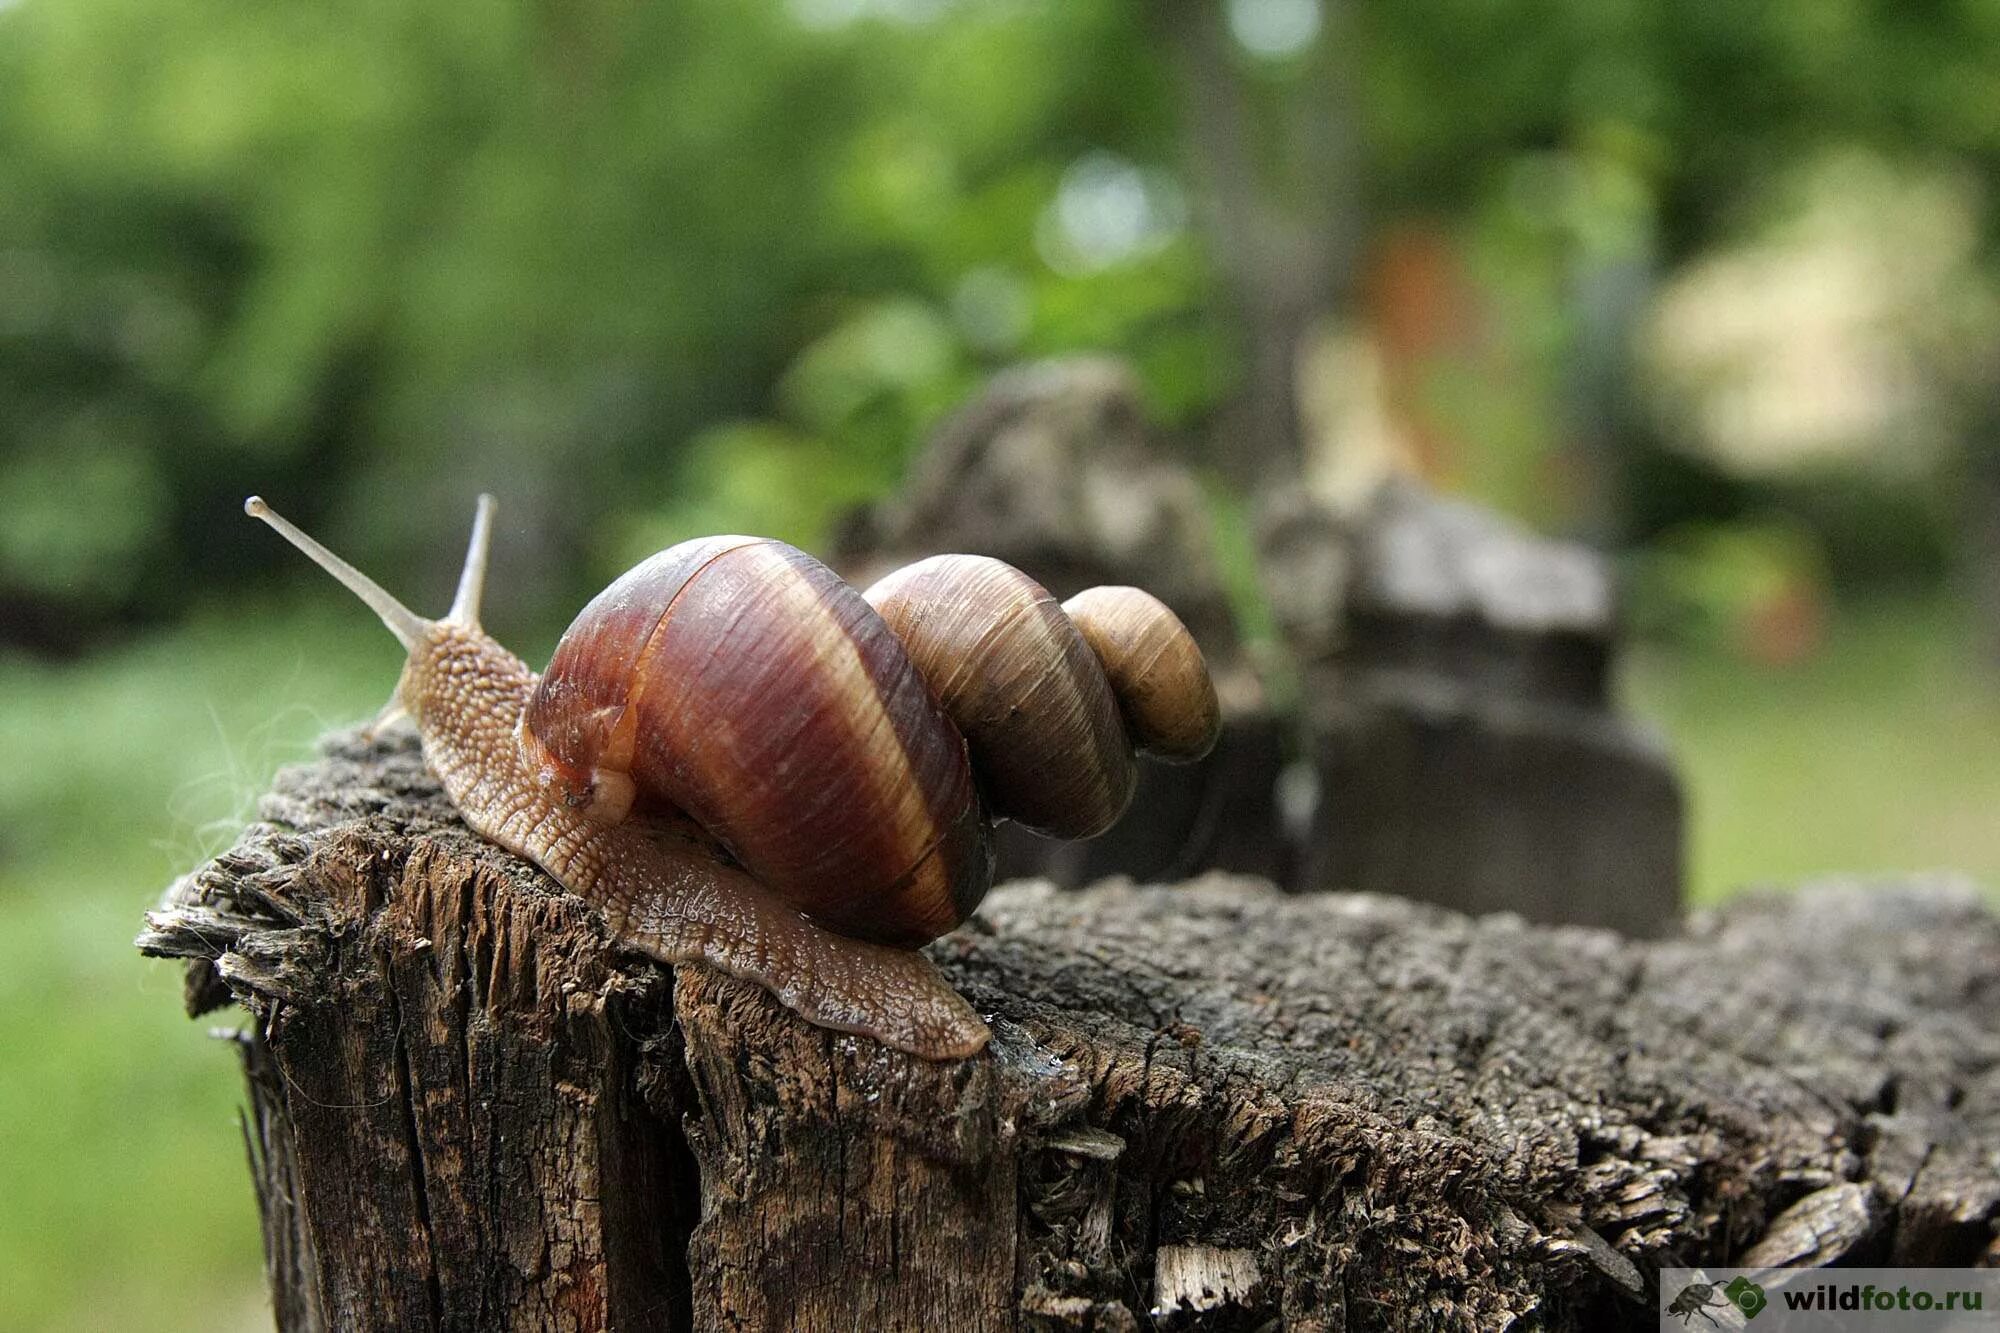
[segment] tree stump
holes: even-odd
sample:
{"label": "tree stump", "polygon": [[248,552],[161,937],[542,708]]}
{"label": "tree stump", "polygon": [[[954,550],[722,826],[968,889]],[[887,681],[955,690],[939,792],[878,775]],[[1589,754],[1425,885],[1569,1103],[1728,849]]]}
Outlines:
{"label": "tree stump", "polygon": [[1261,881],[1216,876],[1173,887],[1007,885],[933,954],[994,1027],[990,1050],[970,1062],[932,1064],[803,1024],[755,988],[694,964],[669,969],[619,950],[589,907],[461,826],[407,739],[339,736],[320,762],[288,771],[236,848],[174,885],[138,942],[146,952],[189,959],[189,1010],[246,1005],[247,1138],[280,1327],[671,1329],[1291,1328],[1655,1328],[1651,1291],[1665,1263],[2000,1263],[2000,923],[1970,886],[1936,878],[1748,898],[1664,941],[1460,914],[1376,896],[1284,895]]}
{"label": "tree stump", "polygon": [[1677,774],[1660,738],[1618,710],[1610,686],[1620,639],[1610,561],[1585,546],[1538,537],[1494,512],[1394,480],[1345,526],[1310,506],[1279,516],[1263,536],[1267,577],[1275,591],[1315,586],[1292,571],[1330,562],[1324,548],[1337,547],[1351,564],[1337,617],[1313,626],[1324,598],[1274,603],[1304,668],[1303,701],[1321,794],[1297,872],[1304,885],[1393,892],[1473,913],[1508,910],[1538,921],[1605,927],[1638,936],[1672,930],[1681,909],[1683,803]]}

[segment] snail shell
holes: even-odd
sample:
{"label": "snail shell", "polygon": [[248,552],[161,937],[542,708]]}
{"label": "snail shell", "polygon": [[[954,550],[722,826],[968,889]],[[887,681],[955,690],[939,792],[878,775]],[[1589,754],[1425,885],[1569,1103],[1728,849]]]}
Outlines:
{"label": "snail shell", "polygon": [[1136,780],[1136,768],[1113,688],[1086,638],[1049,592],[1022,572],[991,557],[942,554],[889,573],[864,594],[905,648],[969,747],[978,780],[995,812],[1042,833],[1065,838],[1091,837],[1108,829],[1128,807]]}
{"label": "snail shell", "polygon": [[1095,654],[1119,700],[1128,731],[1140,753],[1171,763],[1191,763],[1210,753],[1220,732],[1220,709],[1215,689],[1198,646],[1175,614],[1151,594],[1130,586],[1102,586],[1087,589],[1063,603],[1062,609]]}
{"label": "snail shell", "polygon": [[991,882],[990,830],[972,780],[964,742],[940,709],[900,643],[862,597],[819,561],[779,541],[714,536],[677,545],[632,568],[588,604],[565,633],[524,714],[523,747],[561,782],[567,799],[615,819],[632,800],[665,805],[692,817],[755,878],[810,917],[844,934],[890,943],[919,944],[938,937],[969,915]]}

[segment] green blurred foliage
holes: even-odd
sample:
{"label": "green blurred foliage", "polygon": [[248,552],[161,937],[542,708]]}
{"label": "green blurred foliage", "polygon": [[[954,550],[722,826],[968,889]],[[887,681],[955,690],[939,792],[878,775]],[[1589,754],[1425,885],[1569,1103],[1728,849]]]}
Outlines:
{"label": "green blurred foliage", "polygon": [[1622,676],[1627,706],[1663,728],[1681,769],[1689,801],[1688,896],[1695,903],[1716,903],[1751,886],[1788,887],[1827,875],[1947,870],[1969,875],[2000,903],[2000,832],[1992,813],[2000,804],[2000,699],[1980,650],[1977,627],[1961,601],[1899,598],[1858,600],[1831,613],[1823,624],[1824,645],[1812,656],[1748,664],[1736,645],[1642,643]]}
{"label": "green blurred foliage", "polygon": [[[0,447],[6,457],[0,587],[65,598],[75,610],[170,607],[236,576],[252,536],[217,528],[237,492],[262,488],[373,561],[424,569],[440,560],[435,516],[458,514],[473,487],[493,487],[545,556],[520,598],[566,597],[602,576],[642,514],[617,512],[616,498],[748,489],[766,460],[699,445],[725,420],[772,416],[878,491],[895,477],[916,434],[998,359],[1076,346],[1127,346],[1169,386],[1204,383],[1203,339],[1170,323],[1195,305],[1201,274],[1187,251],[1065,283],[1036,259],[1035,223],[1068,156],[1095,142],[1164,149],[1167,95],[1121,5],[959,13],[930,26],[870,21],[817,30],[778,5],[574,6],[559,10],[489,3],[436,11],[345,1],[304,12],[178,0],[31,0],[0,13]],[[46,511],[61,504],[119,514],[87,535],[64,532]],[[809,537],[825,519],[800,503],[792,517]]]}
{"label": "green blurred foliage", "polygon": [[[542,612],[601,582],[640,534],[671,533],[681,512],[655,497],[754,492],[772,457],[714,445],[726,422],[762,421],[832,468],[827,495],[786,497],[774,517],[809,539],[854,492],[890,485],[922,430],[994,364],[1067,349],[1115,349],[1134,360],[1164,415],[1200,422],[1236,385],[1230,319],[1184,205],[1154,238],[1112,255],[1075,251],[1056,217],[1065,180],[1103,153],[1199,198],[1182,140],[1191,115],[1159,7],[1130,0],[926,4],[855,0],[545,8],[488,2],[431,10],[344,0],[303,10],[184,0],[11,0],[0,19],[0,595],[54,601],[79,621],[170,611],[242,577],[256,535],[218,521],[245,489],[266,490],[367,563],[444,576],[437,526],[477,486],[495,488],[528,548],[509,595]],[[1260,127],[1281,134],[1276,109],[1352,77],[1361,190],[1377,226],[1405,216],[1444,219],[1476,258],[1508,327],[1509,364],[1486,389],[1445,367],[1436,396],[1478,446],[1468,487],[1534,510],[1563,411],[1563,361],[1593,353],[1566,286],[1578,254],[1650,253],[1669,265],[1738,221],[1788,165],[1820,145],[1858,141],[1991,167],[2000,149],[1990,72],[2000,51],[2000,12],[1990,4],[1823,0],[1771,6],[1454,0],[1434,6],[1361,5],[1295,55],[1236,55]],[[1252,150],[1286,193],[1277,142]]]}
{"label": "green blurred foliage", "polygon": [[[368,715],[384,696],[398,666],[396,645],[354,607],[316,602],[301,610],[256,601],[202,615],[165,634],[63,668],[0,655],[0,817],[0,1070],[0,1273],[0,1329],[201,1329],[270,1327],[261,1292],[255,1203],[244,1179],[240,1081],[228,1052],[181,1012],[179,967],[136,962],[130,946],[145,907],[173,878],[230,843],[278,762],[303,758],[323,729]],[[227,1029],[242,1017],[226,1011],[206,1021]]]}

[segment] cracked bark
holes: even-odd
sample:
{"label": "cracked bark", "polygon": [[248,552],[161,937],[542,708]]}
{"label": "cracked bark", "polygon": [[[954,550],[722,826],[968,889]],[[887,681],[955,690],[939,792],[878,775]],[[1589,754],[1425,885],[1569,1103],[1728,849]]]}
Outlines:
{"label": "cracked bark", "polygon": [[173,886],[139,941],[148,952],[190,959],[188,1007],[247,1006],[245,1130],[279,1324],[286,1328],[1257,1328],[1280,1317],[1290,1329],[1655,1327],[1649,1287],[1666,1262],[2000,1263],[2000,923],[1970,887],[1932,878],[1749,899],[1658,942],[1455,914],[1387,898],[1279,894],[1258,880],[1213,877],[1170,888],[1005,886],[934,955],[994,1025],[991,1052],[965,1064],[932,1065],[798,1022],[756,989],[695,965],[668,969],[620,952],[587,906],[461,827],[406,740],[333,739],[322,761],[286,773],[237,847]]}

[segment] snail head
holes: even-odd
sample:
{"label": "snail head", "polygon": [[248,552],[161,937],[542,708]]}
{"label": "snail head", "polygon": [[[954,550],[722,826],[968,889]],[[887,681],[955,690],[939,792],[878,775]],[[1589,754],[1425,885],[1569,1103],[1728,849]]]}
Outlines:
{"label": "snail head", "polygon": [[408,656],[394,695],[375,722],[377,728],[402,715],[416,713],[419,700],[416,685],[440,651],[480,635],[479,614],[488,563],[495,502],[490,494],[479,495],[468,550],[452,605],[443,618],[433,620],[417,615],[370,578],[282,516],[258,495],[246,498],[244,512],[270,526],[369,606],[403,647]]}

